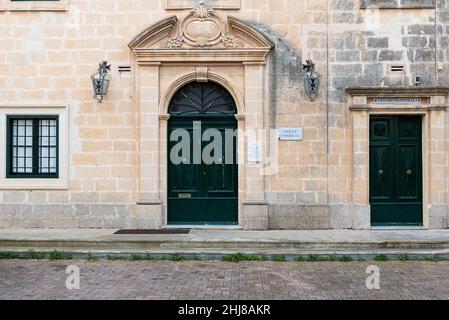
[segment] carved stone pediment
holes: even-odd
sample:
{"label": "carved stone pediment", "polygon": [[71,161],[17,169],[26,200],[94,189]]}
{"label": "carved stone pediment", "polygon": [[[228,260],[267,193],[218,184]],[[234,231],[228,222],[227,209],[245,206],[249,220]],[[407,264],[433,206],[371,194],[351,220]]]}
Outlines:
{"label": "carved stone pediment", "polygon": [[204,4],[200,4],[188,14],[180,19],[176,16],[171,16],[149,27],[136,37],[128,46],[135,52],[137,56],[148,55],[153,55],[157,52],[163,56],[162,51],[165,51],[165,55],[170,55],[170,49],[174,52],[208,50],[208,52],[215,50],[221,50],[221,52],[229,50],[235,51],[234,55],[246,51],[250,57],[256,52],[264,52],[263,59],[274,46],[272,42],[264,35],[249,24],[237,18],[230,16],[222,18],[213,10],[209,8]]}

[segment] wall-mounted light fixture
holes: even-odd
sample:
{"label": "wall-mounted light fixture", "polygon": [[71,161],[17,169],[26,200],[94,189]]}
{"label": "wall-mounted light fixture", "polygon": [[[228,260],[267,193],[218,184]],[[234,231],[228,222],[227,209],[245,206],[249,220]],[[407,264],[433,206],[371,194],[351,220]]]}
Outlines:
{"label": "wall-mounted light fixture", "polygon": [[319,96],[319,91],[320,87],[321,77],[315,70],[315,63],[311,60],[307,60],[305,65],[304,63],[303,66],[303,70],[305,71],[304,80],[305,90],[307,94],[307,95],[312,102],[316,100]]}
{"label": "wall-mounted light fixture", "polygon": [[111,69],[111,65],[108,65],[107,61],[102,61],[99,65],[99,67],[98,72],[92,75],[91,78],[93,84],[94,94],[94,98],[97,99],[98,103],[102,103],[104,99],[104,98],[107,94],[111,78],[109,74],[109,73]]}

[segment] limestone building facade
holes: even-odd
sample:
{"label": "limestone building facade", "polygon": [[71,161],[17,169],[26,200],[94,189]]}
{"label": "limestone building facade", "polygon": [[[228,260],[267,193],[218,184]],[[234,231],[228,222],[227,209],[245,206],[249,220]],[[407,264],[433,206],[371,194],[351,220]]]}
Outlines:
{"label": "limestone building facade", "polygon": [[[87,0],[29,1],[0,0],[0,228],[138,228],[153,229],[184,226],[241,228],[246,230],[293,229],[367,229],[375,227],[412,227],[438,229],[449,227],[449,50],[449,0],[207,0]],[[171,159],[176,128],[187,130],[194,149],[194,125],[199,122],[219,132],[236,128],[232,158],[238,159],[234,165],[224,164],[221,156],[212,164],[187,164],[188,153],[177,166]],[[93,98],[92,76],[102,60],[111,64],[109,88],[102,104]]]}

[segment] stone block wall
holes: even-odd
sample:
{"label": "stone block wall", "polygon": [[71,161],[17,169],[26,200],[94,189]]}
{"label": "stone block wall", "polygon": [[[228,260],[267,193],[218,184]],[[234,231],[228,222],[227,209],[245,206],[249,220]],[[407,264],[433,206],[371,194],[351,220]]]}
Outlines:
{"label": "stone block wall", "polygon": [[[218,10],[219,14],[236,16],[249,22],[269,37],[277,45],[269,60],[269,101],[265,116],[265,128],[302,127],[304,131],[304,142],[281,142],[279,146],[279,172],[265,179],[267,199],[269,203],[268,221],[260,222],[274,229],[368,228],[369,208],[354,193],[354,180],[353,137],[356,133],[351,112],[347,105],[346,88],[356,86],[414,86],[415,77],[420,76],[422,86],[449,86],[449,1],[293,0],[241,0],[240,9]],[[127,46],[129,41],[146,27],[172,14],[186,15],[183,9],[165,10],[165,0],[71,0],[69,11],[0,11],[0,105],[64,104],[69,106],[69,190],[0,190],[0,227],[118,228],[151,225],[145,218],[145,210],[136,206],[139,191],[138,118],[139,112],[135,94],[136,73],[119,73],[117,67],[122,65],[134,67],[132,54]],[[448,226],[449,178],[449,134],[444,127],[446,140],[441,156],[444,162],[440,196],[431,205],[430,226],[437,228]],[[113,66],[111,87],[105,103],[99,105],[93,100],[90,77],[101,60],[108,60]],[[314,59],[321,77],[320,98],[314,102],[308,100],[304,91],[302,64],[306,59]],[[405,71],[393,72],[391,66],[403,66]],[[379,9],[370,8],[375,2]]]}
{"label": "stone block wall", "polygon": [[[352,158],[353,151],[368,141],[357,141],[358,130],[352,114],[347,105],[347,96],[344,90],[348,87],[369,87],[414,86],[416,76],[420,77],[420,86],[443,86],[447,84],[445,75],[447,63],[444,41],[447,36],[447,1],[360,1],[341,0],[329,2],[329,53],[328,111],[329,141],[329,168],[328,180],[332,227],[341,228],[369,228],[369,206],[357,204],[368,203],[368,199],[360,199],[355,190],[366,190],[367,182],[351,179],[359,161],[365,163],[367,159]],[[429,224],[435,228],[447,227],[441,217],[447,214],[447,205],[443,205],[446,209],[439,207],[437,217],[430,219],[439,222]],[[448,189],[443,183],[440,187],[446,198],[443,202],[447,203]],[[403,71],[392,71],[393,66],[403,66]]]}

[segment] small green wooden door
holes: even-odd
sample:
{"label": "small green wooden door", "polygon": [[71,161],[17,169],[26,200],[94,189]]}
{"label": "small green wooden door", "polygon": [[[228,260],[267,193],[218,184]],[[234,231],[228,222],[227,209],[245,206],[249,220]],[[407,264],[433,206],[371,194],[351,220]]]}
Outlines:
{"label": "small green wooden door", "polygon": [[423,186],[422,163],[422,117],[402,116],[404,117],[372,117],[370,123],[370,193],[372,226],[393,225],[405,225],[421,226],[423,222]]}
{"label": "small green wooden door", "polygon": [[[236,120],[235,116],[236,108],[234,101],[228,92],[216,83],[192,83],[181,89],[173,99],[170,108],[171,118],[169,122],[168,136],[170,141],[168,147],[168,224],[175,225],[238,225],[238,178]],[[171,138],[173,133],[180,130],[188,133],[190,154],[184,154],[181,162],[171,160],[171,153],[182,138],[175,134],[176,139]],[[221,139],[206,135],[211,129],[220,135]],[[216,138],[222,148],[209,148]],[[211,155],[213,160],[204,158],[204,154]],[[180,155],[183,153],[176,149]]]}

